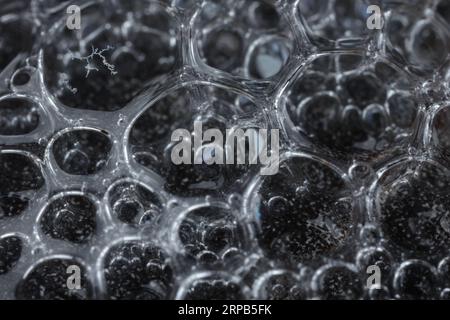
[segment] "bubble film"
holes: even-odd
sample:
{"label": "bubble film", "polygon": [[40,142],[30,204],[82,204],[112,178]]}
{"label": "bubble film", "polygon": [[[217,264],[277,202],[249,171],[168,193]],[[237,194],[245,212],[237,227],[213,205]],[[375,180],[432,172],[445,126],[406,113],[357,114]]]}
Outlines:
{"label": "bubble film", "polygon": [[[450,299],[450,5],[448,0],[409,1],[405,0],[257,0],[240,1],[222,0],[96,0],[90,1],[0,0],[0,299],[233,299],[303,300],[308,299]],[[175,164],[170,157],[175,146],[171,137],[175,129],[184,129],[194,138],[197,124],[228,136],[228,130],[249,129],[280,130],[280,156],[278,170],[274,175],[261,175],[261,164]],[[80,28],[69,28],[67,8],[74,4],[80,9]],[[370,5],[381,8],[381,28],[368,27]],[[208,144],[202,144],[200,153],[192,157],[214,156]]]}

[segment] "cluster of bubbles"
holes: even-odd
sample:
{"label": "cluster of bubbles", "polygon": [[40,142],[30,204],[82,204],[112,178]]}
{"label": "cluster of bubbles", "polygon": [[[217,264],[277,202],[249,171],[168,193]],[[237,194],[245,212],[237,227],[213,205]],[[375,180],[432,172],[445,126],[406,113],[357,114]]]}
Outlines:
{"label": "cluster of bubbles", "polygon": [[[448,0],[409,1],[405,0],[260,1],[206,0],[109,0],[87,1],[40,0],[0,1],[0,299],[419,299],[450,298],[450,4]],[[172,131],[183,127],[193,133],[194,121],[200,121],[205,129],[280,129],[281,155],[278,174],[261,177],[258,165],[176,165],[170,160]],[[81,30],[68,30],[66,8],[72,3],[81,6]],[[372,30],[366,27],[368,5],[381,7],[383,28]],[[81,288],[67,287],[68,267],[76,265],[81,273]],[[380,287],[367,287],[368,267],[376,265],[381,271]]]}

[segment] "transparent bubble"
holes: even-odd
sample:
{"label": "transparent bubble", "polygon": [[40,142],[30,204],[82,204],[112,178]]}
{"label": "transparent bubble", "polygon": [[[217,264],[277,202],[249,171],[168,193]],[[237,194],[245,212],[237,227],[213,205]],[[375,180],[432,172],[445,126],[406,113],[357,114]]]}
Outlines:
{"label": "transparent bubble", "polygon": [[0,152],[0,219],[12,217],[19,215],[24,212],[28,205],[30,200],[35,192],[44,187],[45,180],[41,172],[40,168],[31,158],[24,154],[17,152]]}
{"label": "transparent bubble", "polygon": [[0,101],[0,135],[11,136],[28,134],[36,129],[39,124],[39,105],[32,101],[19,98],[7,98]]}
{"label": "transparent bubble", "polygon": [[[195,41],[192,45],[202,60],[211,67],[247,78],[264,79],[274,76],[286,66],[291,50],[290,41],[284,38],[292,39],[293,35],[284,16],[276,6],[270,1],[251,1],[242,2],[214,2],[214,9],[211,4],[203,7],[194,19],[195,30],[194,37]],[[221,16],[226,22],[218,27],[213,13],[221,12]]]}
{"label": "transparent bubble", "polygon": [[447,56],[445,52],[448,50],[448,38],[429,22],[424,21],[422,22],[417,22],[411,32],[410,47],[413,61],[417,61],[423,64],[425,63],[432,66],[438,66],[443,63]]}
{"label": "transparent bubble", "polygon": [[[17,299],[38,300],[78,300],[91,299],[93,294],[92,288],[92,284],[88,278],[84,264],[68,256],[53,256],[40,261],[30,268],[25,274],[23,278],[16,287],[15,295]],[[81,279],[81,288],[78,290],[70,290],[67,285],[68,275],[67,271],[70,266],[74,266],[79,267]]]}
{"label": "transparent bubble", "polygon": [[255,283],[253,290],[255,295],[258,299],[269,300],[298,300],[305,299],[306,295],[305,290],[302,286],[298,276],[290,272],[282,270],[273,270],[262,275]]}
{"label": "transparent bubble", "polygon": [[280,21],[280,15],[277,10],[277,8],[268,2],[260,1],[253,1],[250,5],[248,10],[249,12],[248,17],[254,27],[268,29],[275,28],[279,25]]}
{"label": "transparent bubble", "polygon": [[381,236],[379,233],[378,227],[372,224],[369,224],[362,227],[359,235],[360,239],[364,245],[373,245],[377,244],[380,240]]}
{"label": "transparent bubble", "polygon": [[367,6],[364,0],[349,1],[345,0],[338,0],[331,2],[322,0],[318,1],[311,1],[299,1],[297,11],[298,18],[304,23],[311,41],[316,44],[329,46],[333,44],[338,40],[351,39],[355,41],[355,45],[365,41],[370,37],[370,31],[366,26],[366,22],[368,15],[366,11]]}
{"label": "transparent bubble", "polygon": [[248,67],[251,78],[264,79],[272,77],[279,73],[288,60],[291,51],[289,42],[283,39],[276,39],[268,38],[256,44],[248,59],[249,59],[249,65]]}
{"label": "transparent bubble", "polygon": [[450,287],[450,257],[446,257],[440,261],[438,265],[438,272],[441,280],[444,286],[449,287]]}
{"label": "transparent bubble", "polygon": [[243,287],[239,280],[227,274],[219,273],[202,273],[198,274],[195,274],[187,278],[181,285],[177,293],[176,300],[241,300],[246,298],[246,294],[248,289]]}
{"label": "transparent bubble", "polygon": [[[395,152],[391,147],[404,144],[412,137],[418,106],[412,92],[412,86],[407,75],[402,73],[393,66],[381,60],[370,63],[364,63],[364,58],[355,54],[320,55],[306,66],[300,70],[291,83],[285,90],[286,98],[280,100],[281,107],[278,116],[289,136],[301,145],[306,143],[305,138],[310,142],[326,151],[331,153],[333,157],[356,158],[367,160],[371,158],[382,157]],[[388,90],[393,90],[397,87],[402,89],[401,93],[388,94]],[[388,73],[386,68],[396,71]],[[389,85],[388,78],[393,84]],[[384,65],[384,70],[379,69]],[[340,68],[343,72],[338,72]]]}
{"label": "transparent bubble", "polygon": [[103,259],[103,276],[105,280],[105,292],[106,298],[117,300],[128,300],[132,299],[143,300],[157,300],[169,298],[173,281],[172,269],[169,263],[166,259],[165,253],[157,246],[153,244],[135,240],[137,241],[126,241],[115,244],[110,248],[106,252]]}
{"label": "transparent bubble", "polygon": [[391,273],[393,269],[394,261],[390,253],[385,248],[381,247],[368,247],[359,251],[356,257],[356,264],[363,274],[367,274],[367,271],[370,266],[377,266],[380,270],[381,274],[380,275],[382,284],[386,284],[390,281],[391,277]]}
{"label": "transparent bubble", "polygon": [[82,29],[78,31],[72,31],[66,28],[57,28],[56,33],[51,38],[53,42],[47,42],[44,51],[43,61],[45,70],[45,82],[51,93],[66,106],[83,109],[106,111],[113,111],[121,109],[129,102],[144,88],[146,83],[170,72],[177,62],[178,53],[176,37],[177,31],[174,18],[169,14],[165,8],[155,2],[151,4],[144,11],[139,2],[122,2],[117,4],[116,14],[108,10],[105,4],[94,4],[83,8],[81,13],[83,17]]}
{"label": "transparent bubble", "polygon": [[[29,10],[28,5],[23,3],[16,2],[16,8],[13,7],[9,14],[9,18],[0,20],[0,72],[19,55],[26,52],[31,52],[34,43],[36,39],[36,28],[29,17],[23,15],[23,10]],[[0,8],[0,13],[3,15],[8,13],[8,7],[3,5],[1,10]]]}
{"label": "transparent bubble", "polygon": [[29,190],[36,190],[40,188],[44,185],[45,181],[40,171],[40,169],[33,160],[24,154],[12,152],[2,152],[0,155],[0,169],[1,173],[0,178],[0,193],[5,194],[12,192],[17,192]]}
{"label": "transparent bubble", "polygon": [[21,87],[26,85],[30,82],[32,75],[35,71],[35,69],[31,68],[23,68],[18,70],[17,70],[14,74],[12,78],[11,83],[14,87]]}
{"label": "transparent bubble", "polygon": [[449,24],[450,24],[450,6],[448,2],[444,0],[440,0],[442,1],[439,1],[437,6],[436,9],[437,13]]}
{"label": "transparent bubble", "polygon": [[52,152],[58,166],[64,171],[69,174],[76,175],[91,175],[101,170],[105,165],[109,157],[112,146],[109,136],[105,133],[100,131],[88,129],[79,129],[63,133],[57,137],[52,146]]}
{"label": "transparent bubble", "polygon": [[[193,208],[178,218],[179,224],[175,225],[179,240],[184,248],[185,253],[198,261],[201,265],[215,265],[221,258],[222,262],[227,262],[231,259],[236,258],[240,250],[247,245],[246,240],[245,228],[242,223],[238,220],[237,213],[223,205],[202,205]],[[231,249],[237,250],[237,252],[230,252]]]}
{"label": "transparent bubble", "polygon": [[383,286],[379,287],[374,287],[369,289],[368,292],[368,298],[371,300],[388,300],[392,299],[391,297],[391,293],[388,287],[386,286]]}
{"label": "transparent bubble", "polygon": [[19,215],[27,208],[29,201],[28,197],[23,196],[15,195],[12,195],[8,196],[1,196],[0,199],[0,219],[7,217],[11,217]]}
{"label": "transparent bubble", "polygon": [[450,108],[446,106],[441,109],[437,113],[434,118],[432,127],[433,131],[432,140],[433,138],[433,143],[446,158],[450,157],[450,152],[448,151],[450,146]]}

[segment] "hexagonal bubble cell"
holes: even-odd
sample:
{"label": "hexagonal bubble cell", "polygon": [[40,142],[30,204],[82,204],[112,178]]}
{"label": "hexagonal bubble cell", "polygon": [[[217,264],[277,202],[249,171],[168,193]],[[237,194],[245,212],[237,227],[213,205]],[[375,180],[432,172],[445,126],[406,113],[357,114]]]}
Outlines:
{"label": "hexagonal bubble cell", "polygon": [[249,241],[246,236],[246,231],[242,221],[239,221],[238,214],[224,204],[218,204],[211,205],[206,204],[194,206],[180,215],[174,225],[175,230],[174,233],[178,235],[178,240],[186,253],[190,256],[195,258],[202,265],[207,266],[216,265],[228,256],[230,250],[234,250],[233,255],[238,255],[240,250],[247,246]]}
{"label": "hexagonal bubble cell", "polygon": [[118,220],[123,223],[135,226],[141,225],[156,224],[163,212],[163,199],[153,190],[152,190],[144,184],[134,180],[124,179],[116,182],[108,189],[106,197],[109,211],[113,218]]}
{"label": "hexagonal bubble cell", "polygon": [[284,270],[271,270],[260,276],[255,282],[253,289],[253,294],[255,298],[263,300],[304,300],[306,297],[306,290],[302,285],[298,275],[292,272]]}
{"label": "hexagonal bubble cell", "polygon": [[280,164],[279,172],[275,175],[265,177],[255,183],[247,190],[245,208],[247,217],[257,224],[256,236],[260,246],[268,257],[288,266],[294,266],[302,262],[307,262],[319,258],[323,255],[330,255],[342,248],[352,235],[356,219],[353,213],[353,202],[348,184],[339,171],[328,163],[302,154],[290,154],[284,156]]}
{"label": "hexagonal bubble cell", "polygon": [[45,184],[45,180],[41,172],[39,165],[31,158],[27,155],[18,151],[0,151],[0,219],[12,217],[19,215],[27,208],[30,200],[34,192],[42,188]]}
{"label": "hexagonal bubble cell", "polygon": [[138,240],[125,240],[115,244],[106,250],[102,256],[102,277],[104,281],[104,293],[106,298],[116,300],[128,299],[147,300],[154,300],[167,299],[170,297],[174,279],[171,263],[163,249],[152,243]]}
{"label": "hexagonal bubble cell", "polygon": [[85,128],[76,128],[75,130],[59,132],[54,141],[50,146],[54,158],[58,166],[65,172],[72,175],[91,175],[96,173],[103,169],[107,163],[111,154],[112,142],[109,136],[106,132],[100,130]]}
{"label": "hexagonal bubble cell", "polygon": [[[90,280],[84,263],[77,258],[63,255],[57,255],[42,259],[28,269],[16,287],[15,295],[17,299],[34,300],[81,300],[93,298],[93,291],[92,284]],[[80,283],[80,288],[76,290],[70,289],[68,285],[70,274],[78,274],[81,276]]]}
{"label": "hexagonal bubble cell", "polygon": [[243,300],[249,297],[249,289],[236,277],[224,272],[200,272],[192,275],[185,279],[181,284],[176,295],[176,300]]}
{"label": "hexagonal bubble cell", "polygon": [[381,177],[372,187],[371,198],[372,211],[370,213],[373,219],[378,222],[382,230],[384,238],[390,245],[404,253],[406,256],[411,255],[415,257],[423,256],[432,259],[439,257],[442,252],[448,252],[450,236],[450,200],[448,196],[448,192],[450,185],[450,176],[448,170],[435,162],[418,160],[404,160],[395,164],[391,164],[388,170],[383,171]]}
{"label": "hexagonal bubble cell", "polygon": [[400,265],[396,271],[394,278],[393,284],[397,297],[401,299],[419,300],[430,299],[436,299],[438,296],[438,280],[436,270],[432,265],[425,261],[419,260],[407,260]]}
{"label": "hexagonal bubble cell", "polygon": [[317,298],[325,300],[354,300],[362,298],[363,292],[363,282],[359,273],[354,265],[340,262],[338,263],[331,263],[323,266],[316,271],[312,280],[312,288],[314,293]]}
{"label": "hexagonal bubble cell", "polygon": [[[231,148],[225,148],[226,138],[230,134],[229,130],[254,128],[267,128],[265,113],[254,104],[250,98],[242,94],[235,93],[234,89],[193,83],[189,83],[178,89],[170,91],[147,108],[132,124],[129,131],[129,141],[128,150],[138,163],[156,172],[165,178],[165,189],[172,193],[183,196],[192,196],[219,193],[223,192],[238,180],[242,181],[248,178],[251,170],[256,169],[259,165],[245,165],[237,164],[231,165],[221,164],[237,153]],[[175,164],[172,160],[172,153],[179,144],[180,140],[173,141],[172,135],[176,129],[187,130],[191,138],[192,153],[189,157],[192,164],[185,163]],[[210,140],[200,141],[199,148],[195,148],[194,134],[195,124],[202,133],[209,129],[218,129],[222,134],[223,142]],[[212,156],[211,149],[222,151],[223,160],[209,165],[205,160]],[[195,159],[202,164],[194,164]]]}
{"label": "hexagonal bubble cell", "polygon": [[385,155],[387,152],[395,153],[398,148],[408,142],[414,131],[419,107],[419,103],[412,90],[412,84],[406,74],[387,61],[381,60],[373,62],[364,61],[363,57],[357,54],[326,54],[315,57],[303,68],[289,86],[285,89],[286,97],[280,100],[281,106],[279,116],[288,134],[299,143],[312,142],[319,148],[343,158],[354,157],[368,160]]}
{"label": "hexagonal bubble cell", "polygon": [[199,3],[199,1],[197,0],[164,0],[167,2],[172,4],[172,6],[177,8],[178,9],[190,11],[196,7]]}
{"label": "hexagonal bubble cell", "polygon": [[39,112],[40,106],[32,100],[20,97],[13,97],[10,96],[6,97],[0,98],[0,135],[9,136],[24,135],[33,132],[39,125],[39,118],[40,120]]}
{"label": "hexagonal bubble cell", "polygon": [[442,66],[447,59],[447,54],[450,49],[450,35],[447,25],[439,21],[427,14],[428,9],[422,4],[416,7],[407,6],[397,8],[391,12],[385,26],[386,36],[386,45],[389,52],[399,56],[407,61],[409,69],[419,73],[430,73]]}
{"label": "hexagonal bubble cell", "polygon": [[[60,26],[49,38],[49,42],[44,48],[43,58],[45,82],[51,94],[68,107],[104,111],[115,111],[122,108],[136,96],[150,81],[170,73],[178,62],[177,26],[175,18],[158,2],[147,0],[145,1],[116,1],[112,4],[107,5],[108,1],[84,6],[81,12],[83,19],[81,30],[73,30]],[[65,14],[61,23],[66,23]]]}
{"label": "hexagonal bubble cell", "polygon": [[450,103],[446,103],[448,104],[438,110],[433,119],[431,136],[433,145],[440,151],[440,155],[444,156],[447,160],[450,160]]}
{"label": "hexagonal bubble cell", "polygon": [[375,3],[364,0],[335,0],[331,1],[323,0],[308,0],[304,1],[299,1],[296,12],[298,19],[302,22],[311,41],[316,44],[329,46],[334,44],[338,41],[350,40],[349,44],[357,45],[366,42],[378,30],[370,30],[367,26],[367,21],[370,15],[367,11],[369,5]]}
{"label": "hexagonal bubble cell", "polygon": [[[205,63],[211,67],[246,78],[259,79],[268,79],[278,74],[287,63],[293,49],[291,45],[293,37],[289,24],[281,10],[271,1],[253,1],[231,2],[209,1],[205,3],[194,18],[195,33],[192,44],[195,51]],[[220,24],[216,18],[220,15]]]}
{"label": "hexagonal bubble cell", "polygon": [[0,12],[0,72],[19,55],[24,53],[31,52],[34,43],[36,39],[36,28],[31,18],[31,14],[26,14],[23,12],[30,12],[29,6],[31,1],[27,0],[25,1],[15,1],[11,2],[5,1],[0,2],[1,7]]}
{"label": "hexagonal bubble cell", "polygon": [[85,243],[93,236],[96,230],[97,222],[97,211],[96,204],[89,198],[81,194],[75,193],[59,195],[54,198],[49,200],[49,203],[39,217],[39,225],[43,233],[53,238],[67,241],[78,244]]}
{"label": "hexagonal bubble cell", "polygon": [[0,237],[0,275],[5,274],[12,270],[18,262],[21,257],[23,245],[23,240],[19,236],[15,235],[4,235]]}

